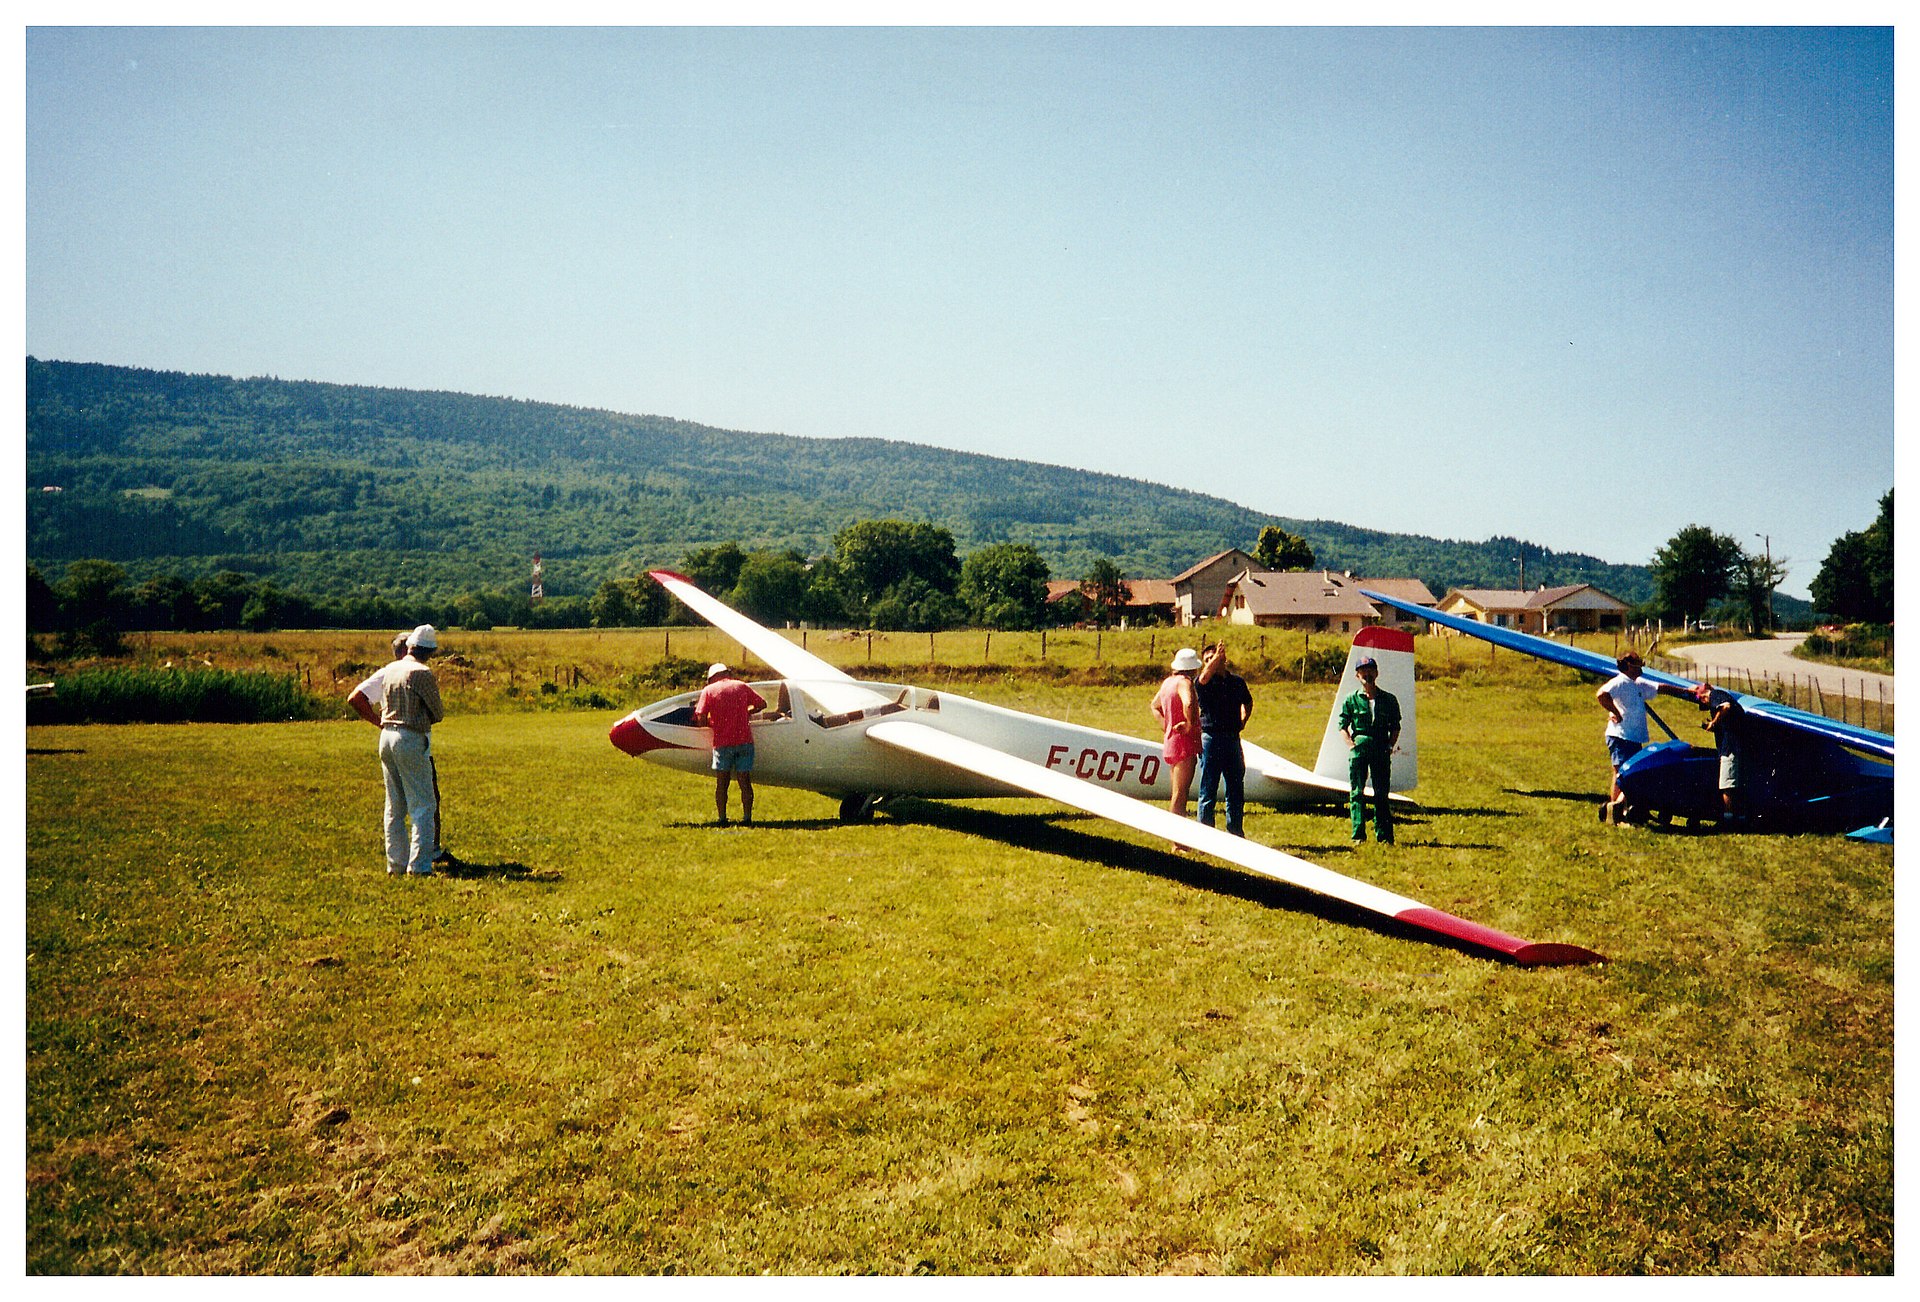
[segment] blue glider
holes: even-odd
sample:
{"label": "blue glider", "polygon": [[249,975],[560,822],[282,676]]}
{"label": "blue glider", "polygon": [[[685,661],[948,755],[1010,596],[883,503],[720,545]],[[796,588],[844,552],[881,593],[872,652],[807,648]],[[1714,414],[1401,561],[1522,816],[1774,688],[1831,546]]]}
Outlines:
{"label": "blue glider", "polygon": [[[1755,826],[1776,830],[1838,832],[1872,827],[1890,841],[1893,809],[1893,737],[1784,705],[1759,696],[1732,692],[1745,711],[1742,765],[1747,816]],[[1629,806],[1663,822],[1679,816],[1694,821],[1717,821],[1722,817],[1716,752],[1682,742],[1656,714],[1655,719],[1673,740],[1647,745],[1619,770],[1620,789]],[[1605,678],[1616,673],[1615,661],[1604,655],[1539,637],[1443,613],[1363,588],[1366,599],[1491,643]],[[1695,687],[1695,681],[1649,669],[1641,673],[1646,681],[1687,689]]]}

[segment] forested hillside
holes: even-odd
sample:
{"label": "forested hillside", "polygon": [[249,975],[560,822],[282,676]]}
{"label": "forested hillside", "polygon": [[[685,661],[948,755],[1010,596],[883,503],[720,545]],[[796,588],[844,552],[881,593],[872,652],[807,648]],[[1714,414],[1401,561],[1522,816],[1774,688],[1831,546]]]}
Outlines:
{"label": "forested hillside", "polygon": [[[720,430],[671,419],[471,395],[173,373],[27,358],[27,557],[52,579],[76,558],[114,560],[134,578],[239,570],[318,597],[365,593],[437,595],[522,584],[535,551],[544,555],[549,594],[586,594],[599,584],[722,542],[823,554],[837,530],[862,519],[924,520],[950,529],[962,554],[993,541],[1031,543],[1059,577],[1079,578],[1103,556],[1134,577],[1166,577],[1225,547],[1251,548],[1263,524],[1276,523],[1308,540],[1320,565],[1378,576],[1416,575],[1438,593],[1453,585],[1512,586],[1522,544],[1508,537],[1470,543],[1357,529],[1333,522],[1268,516],[1224,500],[1122,477],[888,441],[815,439]],[[1633,602],[1652,594],[1646,570],[1524,545],[1528,583],[1593,582]]]}

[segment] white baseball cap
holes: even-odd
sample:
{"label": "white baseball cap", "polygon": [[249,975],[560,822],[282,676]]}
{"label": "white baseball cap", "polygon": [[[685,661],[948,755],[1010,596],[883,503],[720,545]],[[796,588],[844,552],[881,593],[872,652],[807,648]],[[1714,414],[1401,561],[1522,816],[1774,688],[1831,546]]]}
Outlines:
{"label": "white baseball cap", "polygon": [[706,676],[709,681],[718,676],[729,673],[730,671],[727,664],[717,662],[709,666]]}
{"label": "white baseball cap", "polygon": [[407,637],[407,644],[409,648],[418,648],[430,650],[437,650],[437,635],[435,629],[429,624],[424,624],[415,628]]}

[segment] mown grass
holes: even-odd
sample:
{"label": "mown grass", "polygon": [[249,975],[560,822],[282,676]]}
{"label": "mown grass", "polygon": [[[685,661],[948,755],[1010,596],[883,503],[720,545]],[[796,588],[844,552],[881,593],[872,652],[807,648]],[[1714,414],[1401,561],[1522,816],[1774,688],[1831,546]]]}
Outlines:
{"label": "mown grass", "polygon": [[[1423,808],[1395,850],[1349,847],[1337,814],[1258,812],[1247,823],[1254,837],[1529,939],[1574,941],[1610,955],[1605,967],[1528,971],[1421,941],[1276,884],[1164,854],[1140,837],[1036,802],[904,803],[869,826],[838,826],[825,798],[763,787],[755,829],[712,830],[710,784],[627,759],[604,741],[612,713],[460,714],[436,731],[451,846],[477,866],[463,878],[392,882],[382,873],[372,732],[349,724],[31,728],[27,772],[27,1268],[34,1272],[1886,1272],[1892,1269],[1892,850],[1828,838],[1724,837],[1601,827],[1592,813],[1605,772],[1589,691],[1552,679],[1487,686],[1459,678],[1431,683],[1422,698]],[[1146,719],[1139,689],[982,682],[975,695],[1131,731]],[[1254,738],[1309,762],[1329,703],[1325,687],[1260,683]]]}

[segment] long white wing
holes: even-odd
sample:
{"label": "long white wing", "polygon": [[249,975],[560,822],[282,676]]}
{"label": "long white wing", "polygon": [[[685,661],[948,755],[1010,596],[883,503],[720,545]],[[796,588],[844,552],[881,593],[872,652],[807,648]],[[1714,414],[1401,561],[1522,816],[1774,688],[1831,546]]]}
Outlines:
{"label": "long white wing", "polygon": [[886,698],[870,689],[858,685],[849,675],[707,594],[684,576],[669,570],[653,570],[649,575],[688,607],[740,643],[747,650],[765,662],[781,677],[806,681],[809,693],[830,713],[848,713],[883,703]]}
{"label": "long white wing", "polygon": [[1504,953],[1525,966],[1604,962],[1601,956],[1574,945],[1530,943],[1345,876],[1280,851],[1254,843],[1061,773],[920,723],[890,718],[868,728],[866,736],[886,745],[994,779],[1212,855],[1249,870],[1445,936]]}

